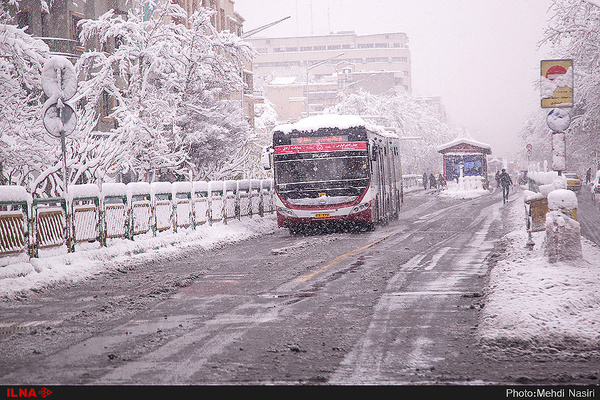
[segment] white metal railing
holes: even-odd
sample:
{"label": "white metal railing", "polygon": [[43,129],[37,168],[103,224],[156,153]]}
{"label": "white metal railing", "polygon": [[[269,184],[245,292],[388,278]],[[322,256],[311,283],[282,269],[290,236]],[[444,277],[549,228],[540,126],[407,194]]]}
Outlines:
{"label": "white metal railing", "polygon": [[256,180],[193,182],[158,182],[150,184],[141,182],[128,184],[118,183],[103,184],[101,188],[93,184],[69,186],[69,197],[33,199],[22,187],[10,186],[0,186],[0,255],[25,252],[32,257],[38,257],[38,249],[65,245],[69,251],[75,251],[76,243],[96,241],[106,247],[108,238],[127,238],[133,240],[135,236],[150,232],[155,235],[159,232],[168,231],[177,232],[178,228],[195,228],[203,224],[263,215],[274,212],[274,186],[272,180]]}

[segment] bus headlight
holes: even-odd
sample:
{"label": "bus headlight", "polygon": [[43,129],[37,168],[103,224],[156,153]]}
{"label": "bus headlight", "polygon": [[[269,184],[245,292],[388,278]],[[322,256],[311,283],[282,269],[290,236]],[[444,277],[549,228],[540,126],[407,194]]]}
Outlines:
{"label": "bus headlight", "polygon": [[362,203],[354,207],[353,208],[350,213],[351,214],[353,214],[361,212],[367,210],[371,205],[371,203],[369,202],[364,202],[366,203]]}
{"label": "bus headlight", "polygon": [[283,207],[277,207],[277,212],[287,217],[290,217],[297,218],[296,214],[291,209]]}

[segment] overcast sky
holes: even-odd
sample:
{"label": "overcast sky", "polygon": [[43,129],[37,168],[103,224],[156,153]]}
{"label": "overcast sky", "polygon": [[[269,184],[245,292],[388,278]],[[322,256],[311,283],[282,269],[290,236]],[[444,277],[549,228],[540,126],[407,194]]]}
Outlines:
{"label": "overcast sky", "polygon": [[538,43],[542,38],[549,16],[550,0],[303,0],[235,0],[235,9],[245,18],[244,31],[250,30],[288,16],[292,18],[262,32],[256,36],[301,36],[351,30],[359,34],[403,32],[408,35],[412,61],[413,95],[442,96],[451,123],[467,129],[474,139],[491,144],[494,156],[501,157],[523,150],[518,144],[518,133],[527,115],[540,108],[539,91],[533,86],[540,76],[540,60],[549,58],[548,47],[538,50]]}

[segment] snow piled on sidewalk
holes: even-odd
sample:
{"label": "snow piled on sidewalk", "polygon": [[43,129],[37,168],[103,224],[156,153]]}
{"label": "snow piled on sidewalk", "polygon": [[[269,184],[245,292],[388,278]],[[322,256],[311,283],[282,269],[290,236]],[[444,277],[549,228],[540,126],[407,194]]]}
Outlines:
{"label": "snow piled on sidewalk", "polygon": [[75,253],[67,253],[63,245],[61,249],[48,250],[37,259],[30,259],[25,255],[0,259],[0,296],[12,296],[23,290],[34,290],[61,281],[78,281],[102,272],[131,264],[175,256],[183,250],[196,248],[200,250],[210,249],[239,241],[272,233],[278,228],[275,215],[269,215],[264,217],[229,221],[228,224],[216,223],[211,226],[207,224],[193,229],[182,229],[177,233],[167,232],[159,233],[155,238],[150,234],[137,236],[134,241],[123,239],[109,239],[107,247],[100,247],[98,243],[85,243],[77,244]]}
{"label": "snow piled on sidewalk", "polygon": [[490,272],[485,303],[478,328],[482,343],[492,346],[511,347],[553,353],[559,350],[600,350],[600,295],[598,288],[600,281],[600,248],[582,236],[583,259],[577,261],[549,263],[544,254],[544,243],[545,232],[537,232],[532,235],[536,247],[531,251],[526,248],[528,237],[525,229],[523,199],[520,193],[510,204],[510,233],[503,238],[506,245],[506,252]]}

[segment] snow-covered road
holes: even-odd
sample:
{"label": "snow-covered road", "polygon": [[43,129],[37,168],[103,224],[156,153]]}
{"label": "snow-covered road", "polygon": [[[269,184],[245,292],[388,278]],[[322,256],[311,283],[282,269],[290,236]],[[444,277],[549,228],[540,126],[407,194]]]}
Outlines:
{"label": "snow-covered road", "polygon": [[[506,251],[491,271],[485,293],[485,306],[482,311],[478,332],[484,344],[491,347],[510,347],[520,349],[566,349],[597,351],[600,347],[600,296],[596,287],[600,281],[600,248],[582,236],[583,260],[570,263],[563,262],[549,263],[543,253],[544,232],[534,233],[535,248],[531,250],[526,249],[527,235],[524,224],[523,194],[519,190],[503,208],[506,212],[504,218],[510,232],[502,239]],[[7,301],[18,296],[19,291],[34,290],[61,280],[77,281],[110,269],[117,269],[124,264],[139,263],[158,257],[166,259],[185,247],[198,246],[205,248],[221,247],[233,242],[268,234],[278,229],[274,216],[264,217],[202,227],[198,230],[144,238],[134,241],[115,239],[111,245],[105,248],[96,247],[70,254],[55,254],[32,260],[16,257],[0,259],[0,295]]]}

